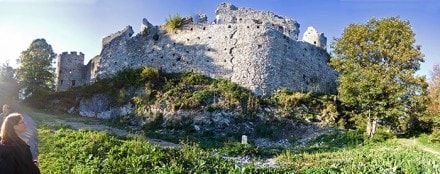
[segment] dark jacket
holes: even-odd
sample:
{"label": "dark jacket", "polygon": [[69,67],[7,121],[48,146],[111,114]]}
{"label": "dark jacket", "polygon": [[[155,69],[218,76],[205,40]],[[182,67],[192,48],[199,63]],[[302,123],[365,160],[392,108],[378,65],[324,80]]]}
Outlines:
{"label": "dark jacket", "polygon": [[23,141],[17,143],[13,145],[12,144],[4,143],[3,144],[3,140],[1,144],[0,142],[0,155],[1,159],[0,168],[0,173],[4,173],[31,174],[40,174],[40,172],[38,168],[34,163],[32,159],[32,156],[29,145],[28,145]]}
{"label": "dark jacket", "polygon": [[0,172],[1,174],[18,173],[18,171],[16,171],[17,166],[18,166],[14,157],[15,156],[14,151],[14,150],[11,146],[1,145],[0,146]]}

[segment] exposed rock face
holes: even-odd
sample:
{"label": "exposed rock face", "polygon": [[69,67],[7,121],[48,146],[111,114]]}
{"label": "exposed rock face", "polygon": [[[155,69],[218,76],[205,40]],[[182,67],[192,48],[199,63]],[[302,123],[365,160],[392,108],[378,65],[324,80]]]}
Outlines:
{"label": "exposed rock face", "polygon": [[[130,26],[118,32],[103,39],[103,47],[99,61],[95,61],[95,74],[97,78],[104,78],[125,68],[139,68],[146,65],[158,68],[166,72],[184,72],[191,71],[200,73],[210,77],[227,79],[249,89],[259,95],[268,95],[280,88],[284,87],[294,91],[306,92],[312,90],[322,93],[335,93],[337,75],[327,64],[329,56],[325,50],[326,42],[325,37],[315,31],[310,31],[310,37],[306,36],[305,42],[298,41],[299,23],[289,18],[276,15],[271,12],[259,11],[248,8],[238,8],[231,4],[224,3],[219,5],[215,13],[216,15],[215,23],[207,23],[206,15],[200,15],[196,21],[191,18],[185,18],[185,25],[174,31],[168,29],[164,26],[154,26],[145,19],[142,21],[141,32],[132,38],[133,31]],[[95,79],[95,76],[90,75],[90,79]]]}

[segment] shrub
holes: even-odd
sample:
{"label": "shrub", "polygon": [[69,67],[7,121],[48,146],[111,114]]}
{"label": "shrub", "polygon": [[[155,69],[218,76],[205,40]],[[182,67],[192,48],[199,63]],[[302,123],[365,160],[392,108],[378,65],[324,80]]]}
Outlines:
{"label": "shrub", "polygon": [[179,28],[183,25],[183,18],[178,14],[174,15],[170,15],[168,19],[166,21],[166,26],[169,28],[173,30],[175,30]]}
{"label": "shrub", "polygon": [[376,131],[373,137],[372,141],[377,142],[383,142],[389,139],[397,138],[396,137],[396,136],[393,132],[382,127],[378,127],[376,130]]}

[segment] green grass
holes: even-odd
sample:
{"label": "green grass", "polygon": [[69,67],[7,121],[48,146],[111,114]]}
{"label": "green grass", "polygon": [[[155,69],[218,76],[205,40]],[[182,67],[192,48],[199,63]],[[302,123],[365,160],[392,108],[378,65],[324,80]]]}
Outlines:
{"label": "green grass", "polygon": [[[120,137],[97,131],[62,129],[54,130],[43,128],[39,130],[40,142],[40,166],[43,173],[168,173],[287,173],[291,172],[306,173],[440,173],[440,157],[420,150],[418,148],[399,145],[394,139],[379,143],[371,143],[355,146],[340,147],[336,149],[329,150],[326,148],[316,151],[317,145],[308,146],[300,148],[279,148],[275,149],[267,148],[261,148],[251,145],[242,145],[238,143],[226,143],[223,148],[205,150],[195,143],[182,143],[183,149],[166,149],[145,142],[142,137]],[[250,156],[256,159],[275,157],[281,165],[277,168],[259,168],[253,164],[239,166],[221,157],[226,156]]]}
{"label": "green grass", "polygon": [[93,118],[75,116],[64,114],[60,114],[50,113],[43,111],[31,108],[24,105],[21,105],[21,109],[26,113],[34,120],[37,125],[42,126],[48,126],[47,123],[52,123],[56,121],[56,120],[60,120],[76,122],[80,122],[86,124],[101,124],[106,123],[109,121]]}
{"label": "green grass", "polygon": [[69,129],[64,129],[54,130],[42,128],[38,130],[40,141],[39,152],[40,150],[40,166],[42,173],[286,173],[292,170],[292,168],[257,168],[252,164],[241,166],[237,166],[231,161],[226,160],[211,151],[204,150],[194,143],[183,143],[183,149],[167,149],[147,143],[142,138],[136,137],[119,137],[102,132],[83,130],[76,131]]}
{"label": "green grass", "polygon": [[430,142],[429,137],[429,135],[425,134],[420,135],[417,139],[422,145],[429,147],[438,151],[440,151],[440,142]]}
{"label": "green grass", "polygon": [[301,173],[440,173],[440,157],[435,155],[424,152],[414,147],[405,147],[393,142],[387,142],[385,143],[376,143],[350,148],[341,149],[337,151],[321,152],[308,152],[307,149],[288,150],[278,156],[277,159],[284,162],[292,165]]}
{"label": "green grass", "polygon": [[[40,166],[42,173],[440,173],[440,157],[420,150],[418,148],[399,145],[393,138],[383,142],[365,142],[361,133],[355,131],[351,132],[336,132],[321,136],[312,141],[304,147],[266,148],[257,147],[251,144],[247,145],[242,145],[237,142],[227,142],[220,146],[203,149],[198,143],[186,141],[182,143],[183,149],[167,149],[145,142],[143,137],[135,136],[117,136],[98,131],[82,130],[72,130],[68,126],[60,124],[50,127],[38,127],[39,138]],[[281,164],[276,168],[259,168],[253,163],[242,166],[237,165],[232,161],[226,160],[222,156],[247,156],[257,159],[275,158]],[[32,114],[33,118],[40,119],[39,123],[44,123],[45,118],[61,118],[60,116],[44,114]]]}

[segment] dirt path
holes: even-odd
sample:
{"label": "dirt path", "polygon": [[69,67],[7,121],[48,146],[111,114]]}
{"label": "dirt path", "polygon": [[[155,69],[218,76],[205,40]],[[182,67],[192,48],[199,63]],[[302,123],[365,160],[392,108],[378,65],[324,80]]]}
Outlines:
{"label": "dirt path", "polygon": [[[34,160],[38,160],[38,154],[39,156],[38,147],[38,135],[36,123],[32,119],[30,116],[21,110],[17,111],[23,115],[26,126],[26,132],[21,135],[21,137],[30,147],[31,152]],[[122,136],[130,134],[130,133],[124,130],[115,128],[100,124],[85,124],[81,122],[66,121],[61,119],[57,119],[49,124],[56,124],[58,123],[70,125],[74,129],[78,130],[80,129],[84,129],[100,131],[105,131],[111,133],[113,133],[117,135]],[[157,139],[147,138],[145,140],[149,143],[158,145],[162,147],[169,148],[182,148],[182,146],[178,144]]]}
{"label": "dirt path", "polygon": [[424,151],[430,153],[438,155],[440,155],[440,152],[434,149],[424,146],[417,141],[418,140],[412,139],[399,139],[399,143],[403,145],[410,146],[415,146]]}
{"label": "dirt path", "polygon": [[20,113],[23,115],[25,124],[26,126],[26,132],[21,135],[21,137],[30,147],[31,152],[34,160],[38,160],[38,138],[36,126],[35,122],[25,113]]}

